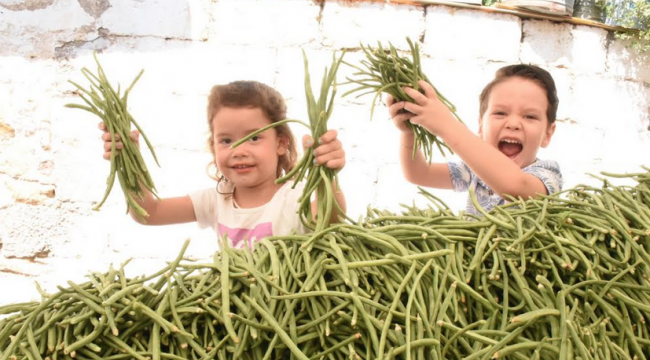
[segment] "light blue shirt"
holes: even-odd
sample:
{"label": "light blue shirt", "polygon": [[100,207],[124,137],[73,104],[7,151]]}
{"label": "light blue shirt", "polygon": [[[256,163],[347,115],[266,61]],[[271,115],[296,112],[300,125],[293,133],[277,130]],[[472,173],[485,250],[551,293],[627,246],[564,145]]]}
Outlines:
{"label": "light blue shirt", "polygon": [[[496,194],[480,179],[476,175],[464,162],[449,162],[448,166],[450,173],[454,191],[459,192],[467,191],[474,187],[478,203],[487,211],[491,210],[493,207],[504,204],[506,200]],[[534,163],[522,169],[527,173],[535,176],[543,182],[549,194],[561,191],[563,182],[560,170],[559,165],[556,161],[537,160]],[[478,215],[480,214],[472,203],[470,198],[468,197],[466,208],[467,213]]]}

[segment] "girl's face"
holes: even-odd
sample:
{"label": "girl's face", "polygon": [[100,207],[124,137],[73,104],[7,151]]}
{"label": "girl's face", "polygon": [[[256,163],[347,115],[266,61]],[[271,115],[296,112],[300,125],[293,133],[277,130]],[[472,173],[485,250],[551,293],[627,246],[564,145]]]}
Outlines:
{"label": "girl's face", "polygon": [[288,139],[278,136],[275,129],[270,129],[261,133],[234,149],[229,148],[233,143],[253,132],[272,123],[259,108],[236,108],[224,107],[216,113],[213,119],[214,152],[215,160],[218,168],[225,177],[234,184],[239,191],[246,191],[246,189],[258,189],[268,186],[275,186],[276,176],[279,156],[284,155],[287,150]]}
{"label": "girl's face", "polygon": [[486,141],[512,160],[522,169],[534,162],[540,147],[546,147],[549,143],[555,129],[555,123],[550,125],[547,116],[548,102],[545,90],[538,84],[531,80],[518,77],[512,77],[494,86],[489,96],[487,108],[479,122],[479,135]]}

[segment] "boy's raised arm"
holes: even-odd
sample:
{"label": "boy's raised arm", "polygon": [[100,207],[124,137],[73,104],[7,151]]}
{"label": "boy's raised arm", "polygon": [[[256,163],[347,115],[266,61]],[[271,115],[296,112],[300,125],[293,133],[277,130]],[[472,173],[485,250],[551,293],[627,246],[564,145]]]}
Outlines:
{"label": "boy's raised arm", "polygon": [[407,111],[403,111],[406,102],[396,102],[389,94],[387,101],[391,118],[400,132],[400,162],[403,173],[407,181],[417,185],[435,188],[452,189],[453,187],[448,167],[446,163],[428,163],[419,148],[414,157],[413,152],[415,145],[415,137],[412,131],[406,126],[406,122],[416,114]]}
{"label": "boy's raised arm", "polygon": [[491,189],[502,197],[506,195],[525,198],[534,197],[538,194],[546,194],[547,190],[542,181],[535,176],[524,172],[517,164],[472,132],[463,124],[455,120],[447,107],[438,99],[432,86],[421,80],[420,85],[425,91],[424,95],[411,88],[405,88],[406,93],[414,99],[415,103],[405,102],[404,109],[414,114],[410,118],[411,122],[425,127],[428,131],[441,138],[474,172]]}

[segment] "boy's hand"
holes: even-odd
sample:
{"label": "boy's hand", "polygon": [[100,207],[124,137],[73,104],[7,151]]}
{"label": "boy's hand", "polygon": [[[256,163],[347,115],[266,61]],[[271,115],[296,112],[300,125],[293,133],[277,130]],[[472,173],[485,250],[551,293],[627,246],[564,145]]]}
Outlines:
{"label": "boy's hand", "polygon": [[414,102],[406,102],[403,107],[404,109],[412,114],[410,118],[411,123],[420,125],[436,136],[440,136],[442,131],[446,128],[450,121],[455,120],[450,110],[439,100],[433,87],[428,83],[422,80],[417,83],[424,90],[424,94],[406,86],[404,90],[410,97],[414,99]]}
{"label": "boy's hand", "polygon": [[[112,146],[111,135],[106,128],[105,124],[101,121],[98,126],[103,133],[101,138],[104,142],[104,151],[103,158],[110,161]],[[116,141],[115,146],[116,150],[118,150],[116,155],[119,155],[119,150],[123,148],[123,144],[120,139],[119,134],[115,134],[115,139]],[[133,130],[130,134],[131,138],[136,144],[139,148],[139,131]]]}
{"label": "boy's hand", "polygon": [[[340,141],[337,137],[338,134],[336,130],[329,130],[321,136],[317,145],[313,152],[315,157],[315,164],[320,164],[334,170],[341,170],[345,165],[346,161],[345,156],[345,152]],[[306,149],[314,145],[314,141],[308,134],[303,137],[303,147]]]}
{"label": "boy's hand", "polygon": [[398,101],[390,95],[387,95],[386,101],[388,106],[389,114],[394,123],[399,130],[403,132],[409,131],[409,129],[405,122],[415,115],[414,114],[403,110],[406,103],[405,101]]}

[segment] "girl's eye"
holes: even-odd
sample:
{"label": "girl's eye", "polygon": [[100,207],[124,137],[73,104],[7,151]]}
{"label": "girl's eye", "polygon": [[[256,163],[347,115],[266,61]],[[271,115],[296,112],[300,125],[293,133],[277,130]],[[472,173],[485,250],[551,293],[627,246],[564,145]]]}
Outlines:
{"label": "girl's eye", "polygon": [[224,139],[220,139],[219,142],[221,144],[227,145],[231,143],[231,139],[225,138]]}
{"label": "girl's eye", "polygon": [[254,142],[259,140],[261,138],[258,136],[254,136],[249,140]]}

